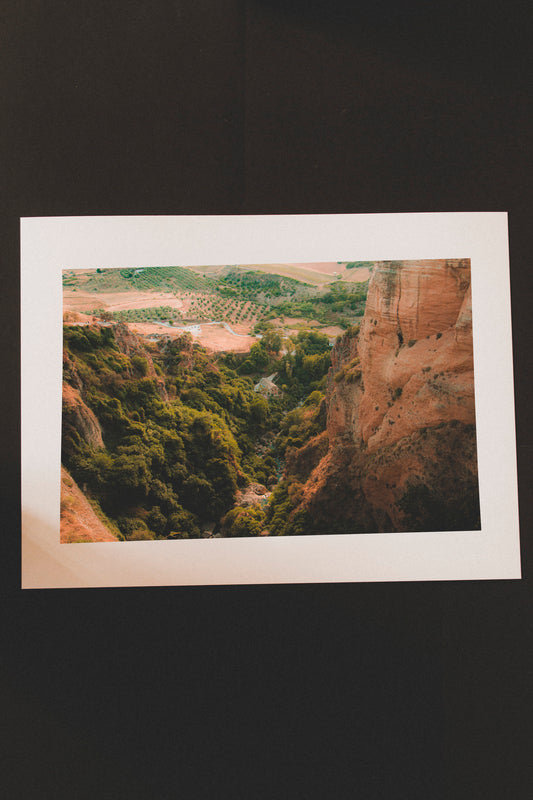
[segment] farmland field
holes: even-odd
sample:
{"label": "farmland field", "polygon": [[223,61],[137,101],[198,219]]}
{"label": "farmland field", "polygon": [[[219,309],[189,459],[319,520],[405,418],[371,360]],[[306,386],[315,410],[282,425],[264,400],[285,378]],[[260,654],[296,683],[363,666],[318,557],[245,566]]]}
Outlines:
{"label": "farmland field", "polygon": [[[63,275],[63,292],[64,314],[85,314],[88,321],[120,322],[134,327],[137,334],[152,338],[160,336],[173,337],[194,323],[193,339],[213,351],[226,350],[240,352],[246,350],[268,330],[276,329],[285,338],[304,330],[321,330],[332,339],[360,318],[364,307],[369,271],[368,262],[347,263],[323,262],[323,263],[142,267],[122,269],[101,268],[89,270],[64,270]],[[66,324],[75,324],[76,318],[65,319]]]}

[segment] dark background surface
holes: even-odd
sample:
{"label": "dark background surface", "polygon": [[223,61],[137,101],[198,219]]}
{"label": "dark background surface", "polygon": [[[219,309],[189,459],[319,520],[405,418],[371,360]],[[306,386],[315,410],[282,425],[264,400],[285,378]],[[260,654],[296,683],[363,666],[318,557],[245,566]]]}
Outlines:
{"label": "dark background surface", "polygon": [[[2,453],[0,479],[3,497],[1,691],[5,796],[12,798],[381,798],[520,798],[531,797],[532,625],[532,530],[529,320],[531,269],[532,14],[529,0],[497,4],[460,0],[358,3],[221,0],[48,2],[3,0],[2,7],[0,170],[2,217]],[[18,269],[20,215],[191,214],[456,211],[509,211],[517,430],[523,581],[387,584],[20,591]]]}

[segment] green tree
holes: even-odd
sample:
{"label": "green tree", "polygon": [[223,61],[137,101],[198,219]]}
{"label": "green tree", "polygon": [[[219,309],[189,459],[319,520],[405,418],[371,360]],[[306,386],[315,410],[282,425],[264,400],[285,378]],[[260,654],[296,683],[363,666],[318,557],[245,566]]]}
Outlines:
{"label": "green tree", "polygon": [[159,506],[153,506],[148,515],[147,520],[148,526],[160,536],[163,536],[166,530],[167,520]]}
{"label": "green tree", "polygon": [[188,476],[183,485],[181,495],[182,502],[186,508],[202,519],[209,519],[213,517],[216,504],[215,492],[210,482],[196,474]]}
{"label": "green tree", "polygon": [[148,374],[148,361],[146,358],[139,355],[133,355],[131,358],[131,362],[132,366],[137,374],[143,377]]}
{"label": "green tree", "polygon": [[229,511],[224,518],[223,523],[223,528],[227,531],[227,535],[231,537],[251,537],[260,535],[265,526],[266,514],[259,504],[252,507],[245,508],[241,507],[237,507]]}
{"label": "green tree", "polygon": [[261,345],[266,349],[268,353],[279,355],[283,342],[281,334],[277,330],[273,329],[271,330],[267,330],[262,334]]}
{"label": "green tree", "polygon": [[266,428],[269,417],[269,406],[265,398],[259,396],[254,399],[250,405],[250,422],[252,429],[260,431]]}

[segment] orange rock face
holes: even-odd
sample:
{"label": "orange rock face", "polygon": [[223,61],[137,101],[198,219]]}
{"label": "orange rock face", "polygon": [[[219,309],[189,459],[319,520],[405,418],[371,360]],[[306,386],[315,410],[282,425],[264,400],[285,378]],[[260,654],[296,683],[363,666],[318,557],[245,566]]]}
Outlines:
{"label": "orange rock face", "polygon": [[118,539],[98,517],[87,499],[66,469],[61,467],[61,503],[60,526],[60,543],[91,542],[103,542],[118,541]]}
{"label": "orange rock face", "polygon": [[333,504],[333,486],[338,488],[342,530],[371,531],[465,529],[479,528],[475,420],[470,263],[465,259],[375,263],[370,284],[365,313],[358,335],[348,333],[334,348],[327,396],[329,451],[307,487],[303,507],[320,517]]}
{"label": "orange rock face", "polygon": [[376,264],[358,342],[358,349],[364,376],[364,391],[359,404],[357,432],[367,445],[370,452],[384,445],[389,445],[423,427],[431,427],[455,419],[470,425],[475,421],[471,299],[469,261],[391,262]]}

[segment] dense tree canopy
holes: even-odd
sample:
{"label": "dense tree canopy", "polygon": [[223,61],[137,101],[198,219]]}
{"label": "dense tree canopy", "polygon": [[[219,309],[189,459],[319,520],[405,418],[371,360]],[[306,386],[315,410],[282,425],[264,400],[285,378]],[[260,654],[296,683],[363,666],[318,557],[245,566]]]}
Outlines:
{"label": "dense tree canopy", "polygon": [[[84,405],[95,415],[102,432],[104,448],[90,444],[79,421],[79,409],[65,401],[63,416],[62,459],[74,477],[126,539],[200,537],[204,525],[222,522],[226,536],[259,535],[267,518],[267,509],[233,509],[237,490],[251,481],[272,485],[278,481],[286,449],[301,444],[324,428],[320,412],[325,376],[331,362],[329,338],[317,332],[301,332],[286,342],[285,352],[281,356],[282,337],[267,328],[265,336],[245,355],[230,354],[218,357],[195,345],[188,334],[154,343],[141,342],[122,325],[64,326],[64,380],[80,393]],[[254,384],[265,374],[274,374],[281,393],[268,399],[254,390]],[[273,510],[278,499],[288,500],[278,492],[273,498]],[[278,442],[265,438],[279,432]]]}

